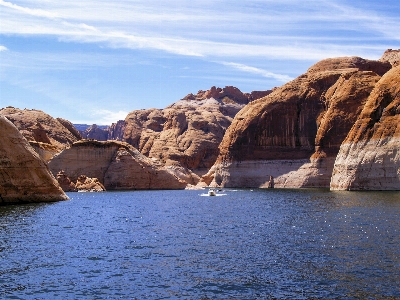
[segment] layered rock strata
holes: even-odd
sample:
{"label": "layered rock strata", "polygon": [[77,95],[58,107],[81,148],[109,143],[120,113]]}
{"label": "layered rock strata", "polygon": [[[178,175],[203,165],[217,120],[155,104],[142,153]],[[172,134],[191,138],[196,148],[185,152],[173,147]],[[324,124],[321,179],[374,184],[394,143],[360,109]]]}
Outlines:
{"label": "layered rock strata", "polygon": [[56,179],[53,177],[45,163],[34,150],[14,125],[4,116],[0,115],[0,204],[55,201],[67,200],[68,198],[60,187]]}
{"label": "layered rock strata", "polygon": [[0,114],[8,118],[18,129],[37,151],[45,161],[50,160],[54,155],[67,148],[73,143],[81,139],[81,137],[79,133],[69,121],[60,118],[56,119],[40,110],[28,109],[23,110],[12,107],[8,107],[6,108],[0,109]]}
{"label": "layered rock strata", "polygon": [[221,185],[227,187],[271,187],[271,175],[275,187],[329,187],[334,162],[341,144],[357,118],[375,85],[392,66],[388,61],[373,61],[355,57],[345,57],[324,60],[314,65],[304,74],[274,91],[268,96],[250,103],[238,113],[226,133],[220,147],[220,154],[214,166],[202,179],[203,184]]}
{"label": "layered rock strata", "polygon": [[400,65],[386,73],[376,85],[370,96],[363,110],[342,145],[336,159],[331,181],[330,186],[332,190],[400,190]]}
{"label": "layered rock strata", "polygon": [[124,142],[112,141],[103,142],[91,140],[83,140],[73,144],[71,148],[65,150],[55,157],[49,162],[49,167],[55,175],[61,170],[74,182],[78,180],[79,176],[83,174],[90,178],[97,178],[104,186],[108,190],[158,189],[182,189],[186,187],[186,182],[178,178],[173,172],[169,172],[169,169],[163,166],[154,159],[147,158],[130,145]]}
{"label": "layered rock strata", "polygon": [[[199,179],[198,175],[204,174],[214,163],[219,153],[218,146],[237,112],[246,104],[257,98],[268,94],[272,91],[256,92],[245,94],[235,87],[216,88],[212,87],[209,91],[199,91],[196,95],[190,94],[181,100],[163,109],[153,109],[139,110],[129,113],[125,120],[124,130],[122,140],[127,142],[137,148],[140,152],[148,157],[157,159],[168,166],[175,166],[175,172],[179,169],[191,178],[191,184],[195,184]],[[195,173],[188,172],[187,168]]]}

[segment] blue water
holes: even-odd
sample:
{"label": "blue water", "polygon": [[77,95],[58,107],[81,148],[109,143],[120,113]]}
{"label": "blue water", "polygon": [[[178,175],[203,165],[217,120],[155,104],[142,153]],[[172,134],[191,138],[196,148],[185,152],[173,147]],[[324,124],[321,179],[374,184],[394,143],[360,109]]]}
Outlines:
{"label": "blue water", "polygon": [[330,192],[326,190],[226,190],[221,197],[203,197],[199,191],[146,191],[91,193],[70,193],[70,201],[55,203],[0,207],[0,298],[11,299],[400,299],[400,192]]}

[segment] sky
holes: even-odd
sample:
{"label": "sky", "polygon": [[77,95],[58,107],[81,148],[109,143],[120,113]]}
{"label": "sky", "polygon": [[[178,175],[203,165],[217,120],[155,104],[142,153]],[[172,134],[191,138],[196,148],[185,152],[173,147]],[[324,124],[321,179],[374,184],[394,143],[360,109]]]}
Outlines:
{"label": "sky", "polygon": [[149,108],[164,108],[189,94],[215,87],[235,86],[243,92],[269,89],[280,86],[306,72],[311,65],[325,58],[347,56],[358,56],[369,59],[380,59],[385,49],[400,49],[400,2],[396,0],[383,1],[361,0],[321,0],[315,1],[273,0],[122,0],[116,1],[94,0],[0,0],[0,109],[7,106],[42,110],[54,117],[61,117],[77,124],[108,124],[124,119],[130,111]]}

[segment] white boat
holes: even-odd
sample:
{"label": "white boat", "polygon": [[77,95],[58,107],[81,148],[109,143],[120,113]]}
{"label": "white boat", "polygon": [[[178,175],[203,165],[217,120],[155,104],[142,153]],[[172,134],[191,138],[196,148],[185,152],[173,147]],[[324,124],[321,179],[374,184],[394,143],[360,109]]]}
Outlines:
{"label": "white boat", "polygon": [[216,196],[216,191],[214,189],[210,189],[208,192],[208,196]]}

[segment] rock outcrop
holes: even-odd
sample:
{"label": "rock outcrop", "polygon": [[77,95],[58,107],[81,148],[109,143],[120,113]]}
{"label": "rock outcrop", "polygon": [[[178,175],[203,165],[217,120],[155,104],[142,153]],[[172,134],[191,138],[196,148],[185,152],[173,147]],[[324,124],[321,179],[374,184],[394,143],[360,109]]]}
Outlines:
{"label": "rock outcrop", "polygon": [[220,146],[220,154],[214,166],[202,179],[202,183],[229,187],[269,187],[272,175],[274,187],[329,187],[334,162],[342,142],[356,120],[373,88],[380,79],[392,66],[388,61],[373,61],[355,57],[346,57],[324,60],[314,65],[303,75],[279,88],[275,89],[270,95],[250,103],[238,113],[226,133]]}
{"label": "rock outcrop", "polygon": [[80,132],[81,135],[83,139],[92,139],[100,141],[104,141],[108,140],[109,131],[108,133],[109,126],[104,128],[100,127],[95,124],[93,124],[83,131]]}
{"label": "rock outcrop", "polygon": [[370,96],[364,108],[341,147],[338,155],[336,159],[331,181],[330,186],[332,190],[400,190],[400,66],[394,68],[385,74],[376,85]]}
{"label": "rock outcrop", "polygon": [[199,91],[196,95],[190,94],[179,101],[163,109],[155,109],[137,110],[129,113],[125,120],[124,129],[122,140],[127,142],[137,148],[140,152],[148,157],[157,159],[167,166],[174,166],[176,173],[179,169],[192,179],[190,184],[195,184],[200,177],[184,170],[188,169],[199,175],[203,175],[214,163],[219,153],[218,146],[237,112],[246,104],[257,98],[268,94],[272,91],[256,92],[245,94],[238,89],[233,87],[218,88],[213,87],[207,91]]}
{"label": "rock outcrop", "polygon": [[[75,183],[83,173],[87,178],[97,178],[100,183],[108,190],[160,189],[182,189],[186,187],[186,182],[178,178],[174,173],[174,168],[166,168],[155,160],[146,157],[130,145],[124,142],[112,141],[103,142],[91,140],[82,140],[73,144],[71,148],[66,149],[52,159],[49,163],[49,167],[53,174],[57,174],[61,169],[68,178]],[[79,189],[78,182],[76,187]]]}
{"label": "rock outcrop", "polygon": [[0,204],[55,201],[67,200],[68,198],[60,187],[57,181],[52,175],[44,162],[34,150],[14,125],[4,116],[0,115]]}
{"label": "rock outcrop", "polygon": [[33,109],[26,109],[22,110],[14,107],[9,107],[0,109],[0,114],[8,118],[18,129],[37,151],[45,161],[50,160],[54,155],[67,148],[73,143],[81,139],[79,133],[69,121],[60,118],[56,119],[47,114],[42,111]]}
{"label": "rock outcrop", "polygon": [[64,192],[76,192],[78,191],[75,184],[70,179],[65,173],[62,169],[61,171],[60,171],[56,174],[56,178],[60,186]]}
{"label": "rock outcrop", "polygon": [[90,178],[85,175],[80,175],[77,180],[76,184],[76,188],[78,192],[101,192],[106,190],[102,183],[96,178]]}
{"label": "rock outcrop", "polygon": [[380,61],[384,62],[388,62],[390,63],[395,67],[400,65],[400,49],[398,50],[389,49],[385,51],[383,55],[380,59]]}

